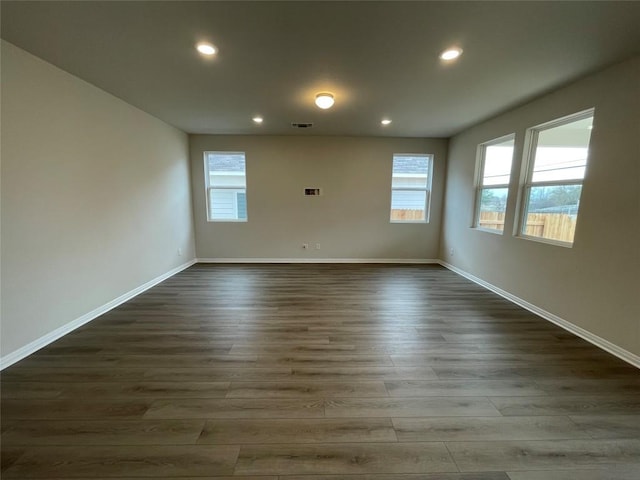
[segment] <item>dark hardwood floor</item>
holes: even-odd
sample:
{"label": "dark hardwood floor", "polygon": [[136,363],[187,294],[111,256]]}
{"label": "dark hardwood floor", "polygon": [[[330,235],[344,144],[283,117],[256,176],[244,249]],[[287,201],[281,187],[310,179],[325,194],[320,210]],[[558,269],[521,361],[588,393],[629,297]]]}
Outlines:
{"label": "dark hardwood floor", "polygon": [[111,478],[296,480],[640,480],[640,371],[578,338],[441,267],[405,265],[195,265],[2,372],[1,377],[2,478],[91,479]]}

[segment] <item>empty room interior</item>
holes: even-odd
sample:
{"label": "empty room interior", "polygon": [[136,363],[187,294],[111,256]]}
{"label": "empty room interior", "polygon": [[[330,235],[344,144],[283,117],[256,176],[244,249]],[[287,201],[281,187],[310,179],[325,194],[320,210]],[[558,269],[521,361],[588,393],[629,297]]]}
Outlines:
{"label": "empty room interior", "polygon": [[1,478],[14,479],[465,480],[638,480],[640,472],[640,1],[505,2],[35,1],[1,1]]}

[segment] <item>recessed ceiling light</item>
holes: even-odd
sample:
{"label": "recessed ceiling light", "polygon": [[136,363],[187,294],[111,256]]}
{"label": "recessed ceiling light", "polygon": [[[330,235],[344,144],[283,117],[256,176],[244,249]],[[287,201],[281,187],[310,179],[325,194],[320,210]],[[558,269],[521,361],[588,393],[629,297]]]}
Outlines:
{"label": "recessed ceiling light", "polygon": [[213,55],[217,53],[217,48],[212,45],[211,44],[202,42],[203,43],[198,43],[196,47],[197,50],[204,55],[208,55],[209,56]]}
{"label": "recessed ceiling light", "polygon": [[446,61],[453,60],[459,57],[462,53],[462,49],[461,49],[457,47],[453,47],[446,50],[441,53],[440,56],[441,59]]}
{"label": "recessed ceiling light", "polygon": [[260,116],[257,116],[253,117],[252,121],[258,124],[261,124],[263,122],[263,118]]}
{"label": "recessed ceiling light", "polygon": [[333,106],[335,101],[333,95],[330,93],[325,92],[316,94],[315,103],[319,108],[323,109],[327,109]]}
{"label": "recessed ceiling light", "polygon": [[388,125],[392,123],[393,122],[389,119],[383,119],[382,121],[381,119],[381,124],[384,125]]}

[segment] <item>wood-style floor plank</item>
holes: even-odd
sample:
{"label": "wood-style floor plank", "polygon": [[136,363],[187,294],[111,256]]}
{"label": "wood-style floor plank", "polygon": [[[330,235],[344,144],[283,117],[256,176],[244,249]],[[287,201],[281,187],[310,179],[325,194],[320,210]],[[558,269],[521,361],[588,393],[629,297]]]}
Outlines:
{"label": "wood-style floor plank", "polygon": [[613,465],[609,465],[605,467],[598,467],[586,469],[580,468],[576,468],[552,471],[548,470],[540,471],[526,471],[508,472],[510,480],[638,480],[638,469],[632,466],[628,467]]}
{"label": "wood-style floor plank", "polygon": [[164,399],[153,402],[145,414],[145,418],[165,419],[214,418],[316,418],[324,416],[324,401],[320,399],[183,399]]}
{"label": "wood-style floor plank", "polygon": [[348,444],[280,445],[242,446],[236,467],[235,474],[271,474],[322,474],[409,473],[450,472],[458,471],[444,444],[437,443],[406,443]]}
{"label": "wood-style floor plank", "polygon": [[443,353],[433,354],[423,353],[399,355],[395,354],[390,356],[394,365],[399,367],[408,366],[475,366],[479,365],[488,366],[528,366],[532,364],[544,362],[551,365],[571,365],[576,364],[580,366],[585,364],[585,354],[578,352],[569,353],[543,354],[521,353],[468,353],[464,355],[452,353]]}
{"label": "wood-style floor plank", "polygon": [[567,417],[550,416],[546,417],[447,417],[413,418],[393,418],[393,425],[399,441],[404,442],[433,441],[489,441],[514,440],[588,439],[592,438],[582,429]]}
{"label": "wood-style floor plank", "polygon": [[53,383],[45,382],[8,382],[4,384],[3,398],[76,398],[80,397],[85,398],[122,397],[131,399],[140,398],[169,398],[176,397],[223,398],[227,395],[231,382],[186,382],[181,382],[57,382]]}
{"label": "wood-style floor plank", "polygon": [[304,475],[280,476],[279,480],[510,480],[505,472],[480,472],[471,474],[465,473],[447,473],[425,474],[373,474],[351,475]]}
{"label": "wood-style floor plank", "polygon": [[343,366],[341,367],[293,367],[291,373],[296,380],[309,381],[334,382],[350,382],[356,379],[360,381],[381,381],[402,380],[406,379],[411,380],[424,380],[437,379],[435,372],[429,367],[406,367],[402,368],[394,367],[357,367]]}
{"label": "wood-style floor plank", "polygon": [[[182,476],[178,477],[173,476],[169,477],[164,476],[160,477],[155,476],[145,478],[153,478],[153,480],[172,480],[176,479],[183,480],[280,480],[279,476],[229,476],[225,475],[221,476],[216,475],[214,476],[199,476],[195,477],[191,476],[187,477]],[[119,477],[85,477],[83,478],[73,477],[73,480],[112,480],[116,478],[119,480],[139,480],[146,477]],[[51,478],[47,480],[69,480],[69,476],[65,478]],[[484,480],[483,476],[480,480]],[[492,478],[487,480],[493,480]]]}
{"label": "wood-style floor plank", "polygon": [[423,265],[194,265],[65,336],[2,372],[0,376],[2,479],[127,480],[146,478],[157,480],[589,480],[635,480],[640,478],[640,371],[539,317],[439,266]]}
{"label": "wood-style floor plank", "polygon": [[53,399],[61,396],[64,387],[59,383],[33,382],[4,382],[2,385],[2,399],[17,399],[21,398],[26,399]]}
{"label": "wood-style floor plank", "polygon": [[0,449],[0,479],[3,472],[15,463],[25,452],[25,448],[18,447],[14,446],[7,446],[3,439],[3,444]]}
{"label": "wood-style floor plank", "polygon": [[574,468],[618,464],[640,469],[640,440],[635,439],[623,440],[604,441],[596,440],[566,440],[520,441],[464,442],[448,442],[447,447],[462,472],[487,471],[530,470],[546,470],[556,468]]}
{"label": "wood-style floor plank", "polygon": [[[278,476],[229,476],[225,475],[221,476],[216,475],[214,476],[199,476],[195,477],[191,476],[187,477],[182,476],[178,477],[173,476],[169,477],[165,476],[161,477],[155,476],[146,478],[153,478],[153,480],[174,480],[179,478],[179,480],[280,480]],[[112,480],[115,478],[119,480],[139,480],[146,477],[119,477],[86,477],[81,478],[77,477],[73,477],[73,480]],[[69,480],[69,476],[65,478],[51,478],[47,480]],[[487,480],[495,480],[492,478],[487,478]],[[480,480],[485,480],[483,476]],[[502,478],[497,480],[503,480]],[[459,479],[451,479],[455,480]]]}
{"label": "wood-style floor plank", "polygon": [[370,418],[366,419],[326,419],[290,419],[248,420],[236,419],[228,420],[220,419],[207,421],[198,442],[200,444],[256,444],[285,443],[293,441],[297,443],[327,443],[396,442],[397,438],[392,424],[389,419]]}
{"label": "wood-style floor plank", "polygon": [[551,365],[541,364],[533,366],[514,366],[492,365],[464,366],[432,366],[439,379],[523,379],[546,380],[561,378],[574,379],[591,379],[632,378],[637,374],[637,370],[629,366],[599,362],[592,362],[588,361],[581,365]]}
{"label": "wood-style floor plank", "polygon": [[413,397],[411,398],[361,398],[327,399],[325,406],[325,410],[327,418],[388,417],[414,417],[437,416],[499,416],[500,414],[486,397],[433,397],[419,398]]}
{"label": "wood-style floor plank", "polygon": [[546,393],[552,395],[629,395],[640,394],[640,377],[628,376],[621,379],[586,379],[582,378],[540,379],[536,379],[535,383]]}
{"label": "wood-style floor plank", "polygon": [[329,397],[373,397],[388,396],[384,382],[357,382],[351,383],[309,382],[290,382],[232,382],[226,395],[227,398],[297,398],[308,397],[312,398]]}
{"label": "wood-style floor plank", "polygon": [[195,444],[204,428],[205,420],[115,420],[30,420],[16,421],[7,425],[7,429],[2,434],[3,442],[13,445],[147,445],[176,445]]}
{"label": "wood-style floor plank", "polygon": [[172,398],[176,397],[183,398],[222,398],[226,396],[230,386],[230,382],[196,382],[174,381],[172,382],[134,382],[76,383],[62,384],[63,389],[61,397],[66,398],[82,396],[89,397],[116,397],[139,398]]}
{"label": "wood-style floor plank", "polygon": [[16,365],[2,372],[1,377],[2,385],[15,382],[102,382],[138,381],[144,379],[147,369],[123,369],[104,367],[86,367],[83,362],[75,367],[54,368],[44,367],[34,367],[22,366],[22,361]]}
{"label": "wood-style floor plank", "polygon": [[7,399],[2,401],[2,420],[22,419],[26,420],[43,419],[87,419],[124,418],[141,418],[151,405],[150,401],[119,399],[88,399],[84,398],[79,401],[75,399],[60,400]]}
{"label": "wood-style floor plank", "polygon": [[571,415],[570,418],[576,425],[589,434],[592,438],[601,439],[640,438],[640,411],[637,415]]}
{"label": "wood-style floor plank", "polygon": [[491,395],[502,396],[521,396],[548,395],[535,382],[519,380],[432,380],[422,381],[414,380],[406,381],[391,381],[383,382],[391,397],[421,397],[444,396],[487,396]]}
{"label": "wood-style floor plank", "polygon": [[640,395],[612,396],[607,395],[595,396],[556,396],[534,397],[492,397],[491,401],[503,416],[519,415],[576,415],[588,413],[594,415],[608,414],[629,415],[640,414]]}
{"label": "wood-style floor plank", "polygon": [[138,477],[183,476],[187,475],[198,476],[217,474],[232,474],[239,450],[237,446],[183,446],[178,445],[166,446],[84,446],[80,449],[76,446],[32,446],[9,467],[3,473],[3,478],[41,478],[86,476],[90,477],[103,476],[107,477],[128,476]]}

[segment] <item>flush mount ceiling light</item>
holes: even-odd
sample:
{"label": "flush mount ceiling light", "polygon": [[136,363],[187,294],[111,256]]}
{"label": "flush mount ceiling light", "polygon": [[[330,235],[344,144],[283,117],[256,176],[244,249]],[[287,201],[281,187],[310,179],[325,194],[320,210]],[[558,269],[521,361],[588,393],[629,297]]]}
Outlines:
{"label": "flush mount ceiling light", "polygon": [[263,122],[263,118],[260,116],[256,116],[252,118],[253,122],[257,124],[261,124]]}
{"label": "flush mount ceiling light", "polygon": [[334,96],[330,93],[325,92],[316,94],[315,103],[319,108],[323,109],[327,109],[333,106],[335,101]]}
{"label": "flush mount ceiling light", "polygon": [[443,51],[440,55],[440,59],[447,61],[453,60],[458,58],[462,53],[462,49],[457,47],[453,47]]}
{"label": "flush mount ceiling light", "polygon": [[196,44],[196,48],[201,54],[209,56],[215,55],[217,53],[217,49],[211,44],[203,42]]}
{"label": "flush mount ceiling light", "polygon": [[393,122],[389,119],[383,119],[382,121],[381,119],[381,124],[386,126],[387,125],[391,124]]}

